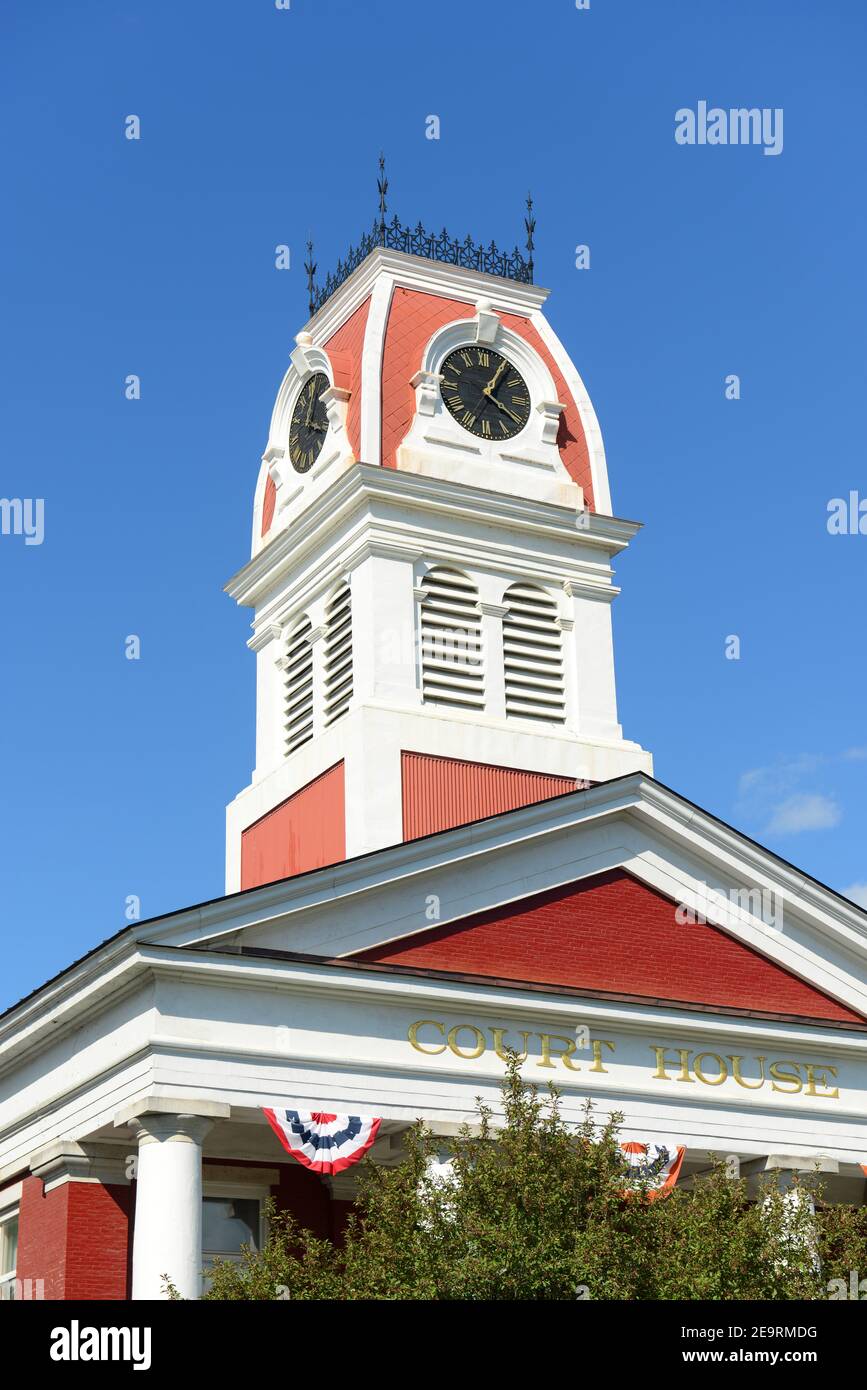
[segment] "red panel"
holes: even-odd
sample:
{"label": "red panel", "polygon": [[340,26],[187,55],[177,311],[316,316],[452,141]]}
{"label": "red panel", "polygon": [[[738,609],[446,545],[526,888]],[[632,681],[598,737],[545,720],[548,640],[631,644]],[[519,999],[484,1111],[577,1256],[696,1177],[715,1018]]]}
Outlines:
{"label": "red panel", "polygon": [[415,392],[409,381],[420,366],[424,346],[437,329],[454,320],[465,319],[475,312],[466,302],[398,287],[393,295],[386,327],[381,375],[382,391],[381,464],[386,467],[396,468],[396,449],[407,434],[415,412]]}
{"label": "red panel", "polygon": [[370,302],[369,297],[332,336],[324,346],[331,360],[335,379],[335,384],[351,392],[347,410],[347,432],[354,455],[358,460],[360,449],[361,368],[363,347]]}
{"label": "red panel", "polygon": [[345,860],[345,821],[344,766],[341,761],[243,831],[241,853],[241,889],[249,888]]}
{"label": "red panel", "polygon": [[104,1185],[97,1183],[67,1182],[46,1193],[42,1181],[32,1176],[23,1182],[19,1218],[18,1279],[44,1282],[45,1299],[120,1300],[128,1298],[128,1268],[131,1188],[121,1185]]}
{"label": "red panel", "polygon": [[440,927],[358,955],[359,959],[539,983],[554,984],[661,999],[790,1014],[835,1021],[862,1021],[862,1017],[715,927],[706,924],[678,925],[674,903],[620,869],[571,885],[531,897],[519,903],[473,915],[461,923]]}
{"label": "red panel", "polygon": [[583,488],[585,506],[590,510],[595,510],[589,452],[578,408],[561,372],[553,357],[534,326],[524,317],[502,313],[500,317],[505,327],[522,336],[544,361],[553,378],[558,401],[567,406],[560,418],[557,440],[558,447],[563,463],[573,480]]}
{"label": "red panel", "polygon": [[409,840],[507,811],[554,796],[574,791],[581,785],[573,778],[510,769],[484,764],[403,751],[402,757],[403,839]]}
{"label": "red panel", "polygon": [[276,486],[270,474],[266,480],[262,511],[261,536],[266,535],[272,524],[276,499]]}

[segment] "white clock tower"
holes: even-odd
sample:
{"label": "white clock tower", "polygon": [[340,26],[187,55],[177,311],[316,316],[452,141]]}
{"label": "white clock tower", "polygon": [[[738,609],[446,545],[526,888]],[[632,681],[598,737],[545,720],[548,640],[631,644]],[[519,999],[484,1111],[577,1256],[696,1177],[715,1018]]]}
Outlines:
{"label": "white clock tower", "polygon": [[530,258],[385,223],[384,208],[373,230],[320,292],[311,287],[311,318],[299,334],[275,404],[254,501],[252,559],[226,586],[231,596],[253,610],[251,646],[257,658],[256,766],[250,782],[227,811],[227,892],[312,869],[636,770],[652,771],[651,754],[624,738],[617,717],[611,620],[612,560],[639,528],[613,516],[601,432],[583,382],[542,311],[548,292],[532,284],[532,211],[528,221]]}

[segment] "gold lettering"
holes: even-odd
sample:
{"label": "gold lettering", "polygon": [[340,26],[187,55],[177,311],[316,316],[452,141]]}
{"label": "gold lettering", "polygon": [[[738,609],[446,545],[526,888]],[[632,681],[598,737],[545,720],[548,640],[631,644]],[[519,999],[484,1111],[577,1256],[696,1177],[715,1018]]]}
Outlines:
{"label": "gold lettering", "polygon": [[[668,1063],[665,1059],[666,1052],[670,1050],[663,1047],[651,1047],[656,1056],[657,1068],[652,1079],[669,1080],[666,1068],[675,1063]],[[682,1082],[694,1082],[694,1078],[689,1075],[689,1049],[679,1049],[678,1054],[680,1059],[681,1073],[675,1080]]]}
{"label": "gold lettering", "polygon": [[[829,1088],[830,1084],[828,1078],[829,1072],[836,1080],[837,1074],[837,1067],[825,1064],[816,1066],[816,1065],[804,1063],[804,1067],[807,1077],[806,1095],[815,1096],[819,1098],[839,1098],[839,1087]],[[816,1079],[820,1086],[824,1087],[825,1091],[816,1091]]]}
{"label": "gold lettering", "polygon": [[[508,1030],[503,1028],[492,1028],[491,1031],[494,1043],[495,1052],[503,1061],[507,1061],[507,1053],[505,1049],[509,1046],[504,1041],[505,1035]],[[522,1061],[526,1060],[528,1053],[528,1042],[530,1034],[529,1030],[522,1030],[520,1034],[523,1040],[524,1045],[523,1052],[518,1055],[518,1060]]]}
{"label": "gold lettering", "polygon": [[606,1072],[607,1070],[602,1063],[602,1047],[607,1047],[614,1052],[615,1046],[614,1042],[598,1039],[591,1039],[591,1046],[594,1062],[589,1066],[588,1071],[593,1072]]}
{"label": "gold lettering", "polygon": [[[453,1027],[448,1034],[448,1045],[455,1055],[461,1058],[470,1060],[479,1057],[486,1049],[486,1042],[483,1034],[479,1028],[469,1024],[461,1024]],[[475,1051],[463,1052],[458,1044],[458,1037],[461,1031],[469,1031],[473,1033],[476,1041]]]}
{"label": "gold lettering", "polygon": [[732,1076],[736,1083],[746,1089],[759,1089],[765,1085],[765,1063],[766,1059],[764,1055],[759,1055],[755,1058],[760,1064],[760,1079],[754,1083],[750,1083],[743,1079],[741,1068],[742,1056],[729,1054],[729,1059],[732,1064]]}
{"label": "gold lettering", "polygon": [[431,1020],[420,1020],[411,1025],[408,1032],[408,1040],[413,1048],[427,1055],[438,1055],[446,1050],[446,1044],[436,1047],[426,1046],[418,1041],[418,1030],[424,1026],[429,1026],[438,1030],[442,1036],[445,1032],[444,1024]]}
{"label": "gold lettering", "polygon": [[[772,1090],[788,1094],[796,1094],[800,1092],[803,1084],[800,1075],[799,1064],[793,1061],[784,1060],[772,1063],[770,1067],[770,1074],[772,1078]],[[784,1071],[785,1066],[794,1068],[794,1074]],[[788,1085],[778,1085],[777,1082],[788,1083]]]}
{"label": "gold lettering", "polygon": [[557,1059],[552,1060],[551,1053],[551,1044],[556,1043],[562,1043],[564,1049],[559,1058],[568,1069],[575,1071],[580,1071],[582,1067],[573,1065],[569,1058],[575,1054],[576,1048],[574,1041],[560,1035],[550,1035],[546,1033],[539,1033],[541,1045],[541,1059],[538,1066],[553,1068]]}
{"label": "gold lettering", "polygon": [[[714,1086],[722,1084],[728,1077],[728,1069],[722,1056],[709,1052],[704,1052],[695,1056],[693,1067],[696,1078],[705,1084]],[[710,1078],[705,1075],[702,1069],[702,1060],[710,1057],[719,1067],[719,1075],[715,1078]]]}

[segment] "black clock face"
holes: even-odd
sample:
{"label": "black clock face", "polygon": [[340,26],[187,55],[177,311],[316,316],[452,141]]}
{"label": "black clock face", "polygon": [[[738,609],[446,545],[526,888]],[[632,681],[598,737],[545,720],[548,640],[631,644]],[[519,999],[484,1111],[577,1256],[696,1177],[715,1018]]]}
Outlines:
{"label": "black clock face", "polygon": [[292,414],[289,436],[289,453],[291,462],[296,472],[303,473],[310,469],[321,451],[328,428],[328,416],[326,407],[321,398],[330,383],[325,373],[316,373],[309,378],[302,387]]}
{"label": "black clock face", "polygon": [[501,440],[513,437],[527,424],[530,412],[530,397],[527,385],[515,367],[496,351],[477,343],[454,350],[445,360],[441,368],[441,391],[444,403],[451,414],[464,428],[478,437],[491,440]]}

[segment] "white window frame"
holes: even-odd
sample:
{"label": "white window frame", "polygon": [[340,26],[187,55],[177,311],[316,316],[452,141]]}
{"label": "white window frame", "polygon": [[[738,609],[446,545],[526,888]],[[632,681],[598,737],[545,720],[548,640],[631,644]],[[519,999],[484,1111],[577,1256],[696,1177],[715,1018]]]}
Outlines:
{"label": "white window frame", "polygon": [[[0,1301],[14,1301],[16,1296],[17,1274],[17,1255],[18,1241],[20,1237],[20,1226],[16,1235],[16,1266],[10,1271],[0,1270]],[[19,1208],[17,1204],[0,1212],[0,1230],[13,1222],[19,1223]]]}

